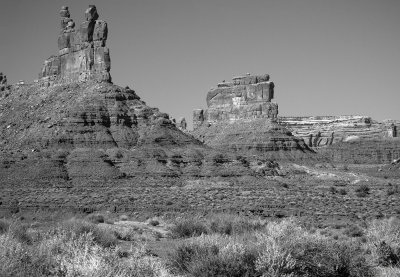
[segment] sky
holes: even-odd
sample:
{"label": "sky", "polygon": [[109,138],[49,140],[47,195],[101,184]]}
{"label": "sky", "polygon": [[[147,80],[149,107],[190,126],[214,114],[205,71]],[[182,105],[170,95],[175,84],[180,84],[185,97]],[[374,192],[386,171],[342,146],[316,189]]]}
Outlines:
{"label": "sky", "polygon": [[0,71],[7,75],[10,84],[24,79],[28,83],[36,79],[45,59],[58,52],[57,40],[60,29],[60,6],[69,6],[71,16],[78,26],[84,19],[84,12],[90,3],[96,5],[101,19],[108,22],[109,30],[107,45],[110,49],[111,61],[111,74],[115,85],[130,86],[149,106],[156,107],[176,118],[185,117],[191,127],[193,109],[206,108],[206,95],[208,90],[223,80],[229,81],[237,75],[269,73],[275,85],[275,102],[279,103],[279,115],[285,116],[340,115],[366,115],[378,120],[400,118],[400,0],[155,0],[76,0],[72,1],[44,0],[0,0]]}

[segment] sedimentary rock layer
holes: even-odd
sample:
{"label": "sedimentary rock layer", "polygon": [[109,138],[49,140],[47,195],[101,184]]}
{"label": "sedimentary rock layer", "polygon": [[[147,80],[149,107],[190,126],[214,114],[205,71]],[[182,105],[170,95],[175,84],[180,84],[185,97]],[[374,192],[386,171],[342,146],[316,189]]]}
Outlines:
{"label": "sedimentary rock layer", "polygon": [[376,121],[367,116],[314,116],[310,117],[279,117],[278,122],[287,128],[296,136],[303,138],[309,147],[321,147],[334,144],[340,142],[354,140],[379,139],[384,138],[397,137],[397,130],[400,129],[400,122],[398,121],[389,120],[382,122]]}

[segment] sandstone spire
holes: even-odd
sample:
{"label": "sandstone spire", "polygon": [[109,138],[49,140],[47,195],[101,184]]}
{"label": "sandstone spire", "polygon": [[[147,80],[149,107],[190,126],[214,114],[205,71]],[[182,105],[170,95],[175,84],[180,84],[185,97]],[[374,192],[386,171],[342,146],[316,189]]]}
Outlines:
{"label": "sandstone spire", "polygon": [[79,82],[91,80],[111,82],[111,77],[110,73],[111,64],[109,50],[106,46],[106,42],[108,33],[108,27],[106,22],[98,19],[99,17],[97,9],[93,4],[85,12],[85,21],[81,23],[78,29],[75,29],[75,23],[70,17],[69,7],[63,6],[60,11],[61,21],[61,29],[58,41],[58,46],[59,52],[57,56],[52,56],[45,61],[41,72],[39,78],[49,83],[56,82]]}

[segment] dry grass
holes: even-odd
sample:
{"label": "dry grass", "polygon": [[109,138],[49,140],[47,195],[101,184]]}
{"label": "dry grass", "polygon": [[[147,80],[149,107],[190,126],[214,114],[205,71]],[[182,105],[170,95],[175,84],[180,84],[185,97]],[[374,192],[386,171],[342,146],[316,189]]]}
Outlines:
{"label": "dry grass", "polygon": [[149,256],[147,252],[143,246],[132,247],[127,258],[121,260],[121,252],[118,246],[110,242],[113,235],[106,230],[99,231],[98,226],[81,220],[70,220],[52,228],[40,236],[38,240],[30,243],[20,239],[21,235],[14,230],[25,230],[21,228],[11,227],[6,232],[0,235],[0,277],[41,276],[115,276],[119,277],[138,276],[170,276],[162,262]]}

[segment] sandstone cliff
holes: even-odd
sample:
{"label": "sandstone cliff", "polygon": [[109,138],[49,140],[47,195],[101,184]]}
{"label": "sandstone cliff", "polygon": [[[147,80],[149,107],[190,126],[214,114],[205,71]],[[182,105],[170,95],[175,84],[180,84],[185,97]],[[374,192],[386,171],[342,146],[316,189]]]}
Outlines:
{"label": "sandstone cliff", "polygon": [[192,133],[194,137],[215,148],[224,149],[229,149],[238,152],[256,154],[282,160],[303,159],[311,159],[316,158],[312,151],[307,147],[302,138],[294,137],[290,131],[277,123],[278,108],[278,104],[271,102],[274,96],[274,83],[270,81],[270,78],[268,74],[256,76],[249,75],[233,78],[232,82],[228,83],[224,82],[218,84],[216,88],[212,88],[207,94],[207,103],[208,109],[204,110],[195,110],[193,114],[193,123],[194,129]]}
{"label": "sandstone cliff", "polygon": [[354,140],[375,139],[395,137],[397,136],[397,129],[400,128],[400,122],[394,121],[377,122],[370,117],[364,116],[314,116],[312,117],[279,117],[279,123],[291,130],[293,134],[304,139],[308,146],[313,147],[321,147],[344,141]]}
{"label": "sandstone cliff", "polygon": [[392,162],[392,160],[400,157],[400,141],[398,137],[398,131],[400,127],[400,121],[392,120],[388,120],[381,122],[376,121],[366,116],[316,116],[312,117],[279,117],[279,123],[291,130],[295,136],[303,138],[307,145],[320,153],[325,155],[334,162],[351,163],[372,163],[379,164]]}

